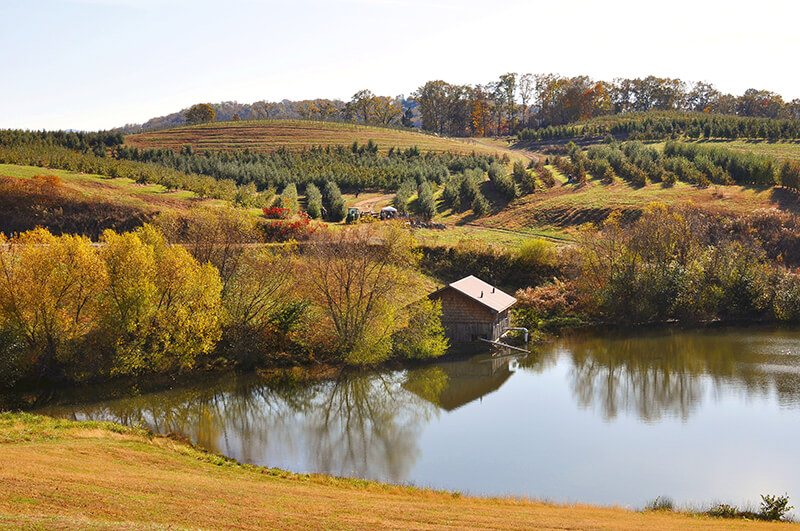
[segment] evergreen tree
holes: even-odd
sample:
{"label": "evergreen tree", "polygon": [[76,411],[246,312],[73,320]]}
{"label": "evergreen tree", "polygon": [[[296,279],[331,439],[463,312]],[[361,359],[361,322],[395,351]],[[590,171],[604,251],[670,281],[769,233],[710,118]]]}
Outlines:
{"label": "evergreen tree", "polygon": [[312,218],[317,219],[322,216],[322,195],[319,189],[313,183],[309,183],[306,188],[307,214]]}
{"label": "evergreen tree", "polygon": [[341,221],[345,216],[347,211],[345,201],[338,186],[332,181],[327,181],[324,188],[325,203],[327,210],[329,220],[334,221]]}
{"label": "evergreen tree", "polygon": [[425,219],[428,220],[432,219],[437,213],[436,204],[433,194],[433,190],[431,184],[427,181],[423,181],[418,190],[418,205],[421,216]]}

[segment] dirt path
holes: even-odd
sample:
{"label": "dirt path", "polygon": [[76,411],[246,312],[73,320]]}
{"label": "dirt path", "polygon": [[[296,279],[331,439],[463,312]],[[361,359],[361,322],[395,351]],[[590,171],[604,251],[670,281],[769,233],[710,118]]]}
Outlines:
{"label": "dirt path", "polygon": [[393,194],[387,194],[375,197],[375,196],[360,200],[354,203],[352,206],[357,207],[361,210],[374,211],[375,209],[375,205],[381,202],[388,201],[394,198],[396,194],[392,193]]}

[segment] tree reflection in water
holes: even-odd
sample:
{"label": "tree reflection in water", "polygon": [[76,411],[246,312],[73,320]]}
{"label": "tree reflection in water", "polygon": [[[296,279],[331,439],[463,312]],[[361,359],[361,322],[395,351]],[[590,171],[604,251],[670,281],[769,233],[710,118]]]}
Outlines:
{"label": "tree reflection in water", "polygon": [[[419,453],[417,442],[421,429],[438,410],[436,406],[401,388],[409,373],[399,371],[391,373],[344,375],[333,381],[303,386],[269,385],[256,376],[226,378],[199,388],[178,389],[98,403],[46,408],[41,413],[76,419],[109,420],[129,425],[143,425],[158,433],[177,433],[212,451],[233,457],[240,461],[287,468],[400,482],[406,478]],[[441,384],[441,373],[431,368],[413,372],[413,380],[429,387]]]}
{"label": "tree reflection in water", "polygon": [[597,409],[607,420],[616,418],[622,412],[634,413],[647,422],[657,421],[664,416],[676,416],[686,421],[709,392],[718,395],[725,392],[741,392],[753,397],[776,393],[781,404],[798,407],[800,402],[800,352],[792,353],[798,338],[782,330],[768,331],[760,330],[753,336],[746,330],[667,331],[624,337],[604,337],[579,336],[561,340],[555,348],[544,349],[537,358],[536,368],[553,363],[564,353],[571,358],[570,383],[574,396],[581,407]]}

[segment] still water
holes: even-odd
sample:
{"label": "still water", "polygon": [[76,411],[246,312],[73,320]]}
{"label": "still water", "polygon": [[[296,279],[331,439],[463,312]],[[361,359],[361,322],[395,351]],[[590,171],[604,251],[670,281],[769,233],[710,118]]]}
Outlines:
{"label": "still water", "polygon": [[460,491],[471,494],[528,496],[562,502],[582,502],[640,507],[659,496],[669,496],[679,505],[721,502],[758,506],[760,493],[788,494],[797,503],[800,494],[800,332],[759,328],[679,331],[671,330],[624,336],[577,335],[540,348],[524,359],[483,357],[407,370],[351,376],[305,386],[270,385],[257,376],[231,377],[200,385],[100,402],[48,407],[43,413],[77,419],[100,419],[147,426],[154,431],[179,433],[210,450],[244,462],[304,472],[317,472]]}

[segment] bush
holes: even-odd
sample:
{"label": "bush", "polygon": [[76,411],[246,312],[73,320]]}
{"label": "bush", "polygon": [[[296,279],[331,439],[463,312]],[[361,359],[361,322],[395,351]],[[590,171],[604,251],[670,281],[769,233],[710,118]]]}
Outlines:
{"label": "bush", "polygon": [[707,513],[709,516],[721,518],[736,518],[740,516],[740,512],[736,506],[732,506],[727,504],[720,504],[707,511]]}
{"label": "bush", "polygon": [[543,239],[537,238],[525,240],[521,245],[518,252],[518,260],[528,267],[538,267],[542,266],[549,267],[555,267],[557,260],[557,254],[555,245]]}
{"label": "bush", "polygon": [[422,359],[438,357],[445,353],[448,347],[448,341],[445,336],[444,329],[441,323],[441,301],[432,301],[426,298],[419,301],[407,307],[408,319],[408,325],[393,334],[392,339],[394,355],[401,358],[410,359]]}
{"label": "bush", "polygon": [[271,219],[287,219],[290,214],[290,209],[277,206],[272,207],[266,207],[262,209],[263,214],[266,218]]}
{"label": "bush", "polygon": [[774,521],[781,520],[785,514],[792,510],[793,506],[788,506],[789,497],[786,495],[781,496],[773,495],[761,495],[762,501],[759,516],[762,520]]}
{"label": "bush", "polygon": [[781,167],[779,179],[781,185],[794,190],[800,190],[800,163],[794,161],[786,160]]}

